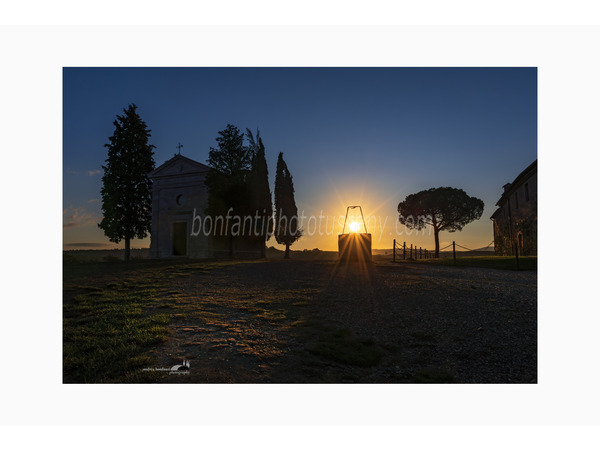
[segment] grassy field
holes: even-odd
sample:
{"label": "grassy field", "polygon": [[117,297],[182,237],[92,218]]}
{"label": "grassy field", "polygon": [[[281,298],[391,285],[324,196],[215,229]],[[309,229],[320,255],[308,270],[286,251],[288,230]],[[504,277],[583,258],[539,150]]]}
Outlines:
{"label": "grassy field", "polygon": [[[95,263],[100,262],[117,263],[123,261],[123,250],[72,250],[63,252],[63,261],[71,267],[80,263]],[[515,258],[511,256],[496,256],[488,254],[473,256],[463,256],[459,251],[457,255],[456,266],[463,267],[477,267],[504,270],[517,270]],[[305,261],[335,261],[338,256],[336,251],[311,250],[291,251],[291,259]],[[436,264],[448,266],[454,265],[452,254],[448,252],[440,252],[441,257],[436,259],[425,259],[407,260],[397,259],[397,262],[403,263]],[[537,270],[537,256],[532,256],[519,257],[519,270]],[[132,249],[132,259],[139,264],[143,261],[152,264],[156,264],[149,259],[149,249]],[[392,251],[377,250],[373,257],[374,262],[392,262]],[[271,259],[282,259],[284,252],[271,247],[267,251],[267,257]]]}
{"label": "grassy field", "polygon": [[104,262],[98,262],[86,256],[81,262],[68,257],[64,264],[63,327],[63,382],[87,383],[110,382],[147,382],[156,380],[158,374],[139,370],[143,367],[150,367],[154,361],[149,351],[157,344],[166,340],[169,333],[169,324],[174,320],[185,319],[185,313],[178,304],[178,292],[168,290],[169,281],[177,277],[189,276],[191,271],[208,271],[212,268],[235,264],[230,262],[191,264],[188,260],[170,261],[135,260],[128,263],[103,256]]}
{"label": "grassy field", "polygon": [[[501,271],[473,272],[463,267],[446,267],[429,261],[417,264],[393,263],[383,256],[367,267],[336,264],[329,253],[299,252],[296,260],[214,261],[137,259],[127,263],[114,258],[92,258],[88,253],[80,260],[66,256],[63,268],[64,285],[63,334],[63,379],[64,383],[215,382],[413,382],[529,382],[535,378],[536,315],[535,310],[535,271]],[[192,360],[190,375],[178,377],[144,369],[182,364],[182,360]]]}
{"label": "grassy field", "polygon": [[[456,258],[456,264],[452,257],[414,260],[409,262],[423,264],[435,264],[449,266],[486,268],[504,270],[537,270],[537,256],[527,256],[519,257],[519,268],[517,269],[515,257],[511,256],[461,256]],[[399,261],[403,263],[408,261]]]}
{"label": "grassy field", "polygon": [[[157,366],[156,347],[171,337],[170,326],[177,329],[179,324],[187,323],[183,330],[192,329],[199,323],[207,327],[223,327],[230,331],[229,322],[242,311],[253,316],[263,326],[276,329],[285,321],[298,339],[307,345],[297,356],[297,361],[313,366],[319,366],[323,360],[360,367],[369,367],[377,364],[382,355],[382,350],[369,339],[358,338],[348,329],[332,326],[329,322],[312,317],[308,319],[304,314],[313,290],[299,287],[293,291],[285,291],[275,294],[263,293],[258,301],[250,300],[247,295],[240,298],[228,297],[226,289],[221,290],[224,298],[203,302],[202,309],[197,308],[198,304],[183,297],[180,291],[173,288],[170,281],[196,275],[210,275],[213,270],[233,269],[237,265],[261,264],[265,261],[221,261],[203,262],[184,260],[167,261],[137,260],[127,263],[110,258],[98,263],[86,257],[82,264],[71,260],[65,264],[64,288],[65,294],[63,331],[64,347],[64,383],[135,383],[156,382],[165,374],[142,369]],[[230,348],[232,337],[224,341],[217,340],[214,348]],[[265,353],[272,355],[281,351],[270,344]],[[234,339],[237,345],[249,345],[252,340],[247,338],[243,344]],[[252,351],[260,359],[265,350]],[[260,344],[258,336],[255,343]]]}

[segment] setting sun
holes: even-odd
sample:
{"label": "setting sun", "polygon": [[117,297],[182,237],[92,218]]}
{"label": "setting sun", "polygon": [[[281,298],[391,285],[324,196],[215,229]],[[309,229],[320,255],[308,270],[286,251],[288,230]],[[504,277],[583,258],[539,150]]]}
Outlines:
{"label": "setting sun", "polygon": [[357,222],[351,222],[349,226],[350,231],[355,233],[358,232],[359,228],[360,228],[360,224]]}

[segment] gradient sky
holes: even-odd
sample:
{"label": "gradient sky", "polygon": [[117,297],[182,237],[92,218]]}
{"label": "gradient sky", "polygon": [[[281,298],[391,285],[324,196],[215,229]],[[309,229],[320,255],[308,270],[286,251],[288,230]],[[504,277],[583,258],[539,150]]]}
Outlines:
{"label": "gradient sky", "polygon": [[[173,156],[180,141],[183,145],[182,154],[204,164],[219,132],[230,122],[242,130],[259,128],[266,150],[272,189],[278,152],[282,152],[294,179],[298,210],[305,215],[304,232],[315,229],[315,235],[302,237],[291,249],[317,248],[336,251],[338,227],[332,236],[318,235],[318,221],[308,222],[308,217],[323,215],[320,229],[332,231],[332,222],[345,214],[346,205],[361,204],[370,224],[374,248],[391,248],[393,238],[429,248],[434,246],[433,234],[412,232],[409,236],[397,222],[397,204],[410,194],[433,187],[448,186],[460,188],[485,202],[483,218],[466,226],[462,232],[439,234],[442,247],[453,241],[471,248],[484,247],[493,240],[492,215],[505,183],[510,182],[537,157],[537,70],[533,68],[65,68],[63,74],[63,248],[122,248],[108,241],[96,224],[101,220],[100,194],[102,169],[107,154],[105,146],[114,129],[113,120],[130,103],[138,104],[138,112],[151,130],[150,143],[156,146],[155,161],[157,166]],[[132,241],[132,247],[149,247],[149,238]],[[267,244],[277,246],[273,237]]]}

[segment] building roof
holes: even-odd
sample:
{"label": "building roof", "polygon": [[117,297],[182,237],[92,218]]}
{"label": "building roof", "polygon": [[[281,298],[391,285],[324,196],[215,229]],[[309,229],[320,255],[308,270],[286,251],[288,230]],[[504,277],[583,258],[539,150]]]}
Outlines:
{"label": "building roof", "polygon": [[198,162],[179,154],[178,153],[148,174],[149,178],[155,178],[169,176],[179,175],[183,173],[187,174],[198,173],[206,173],[212,169],[208,166]]}
{"label": "building roof", "polygon": [[532,163],[515,178],[513,182],[506,185],[504,185],[504,191],[501,197],[496,204],[496,206],[500,206],[506,198],[508,198],[522,183],[524,181],[537,171],[537,159]]}
{"label": "building roof", "polygon": [[496,216],[500,214],[501,210],[501,208],[497,208],[499,209],[496,209],[494,213],[490,216],[490,220],[491,219],[493,220]]}

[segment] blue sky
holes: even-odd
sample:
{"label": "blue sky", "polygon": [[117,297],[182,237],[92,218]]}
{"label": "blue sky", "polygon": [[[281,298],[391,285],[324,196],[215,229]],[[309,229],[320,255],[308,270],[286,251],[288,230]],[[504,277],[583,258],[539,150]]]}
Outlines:
{"label": "blue sky", "polygon": [[[95,224],[100,220],[101,167],[107,157],[104,145],[113,131],[113,120],[130,103],[138,104],[138,112],[151,130],[157,166],[173,156],[180,141],[183,155],[204,163],[219,131],[231,123],[242,130],[259,128],[266,148],[270,176],[273,183],[277,155],[281,151],[294,178],[299,213],[327,217],[329,229],[350,204],[362,204],[365,214],[373,219],[374,248],[389,248],[394,238],[432,249],[434,235],[398,235],[396,207],[407,195],[430,187],[449,186],[460,188],[485,202],[483,218],[466,226],[461,233],[444,233],[440,235],[441,245],[454,240],[470,248],[488,245],[493,238],[491,216],[504,184],[511,181],[537,157],[537,70],[533,68],[65,68],[63,72],[63,240],[66,248],[94,247],[88,244],[113,246]],[[336,249],[337,237],[316,235],[303,237],[293,248]],[[148,239],[132,242],[132,247],[148,247]]]}

